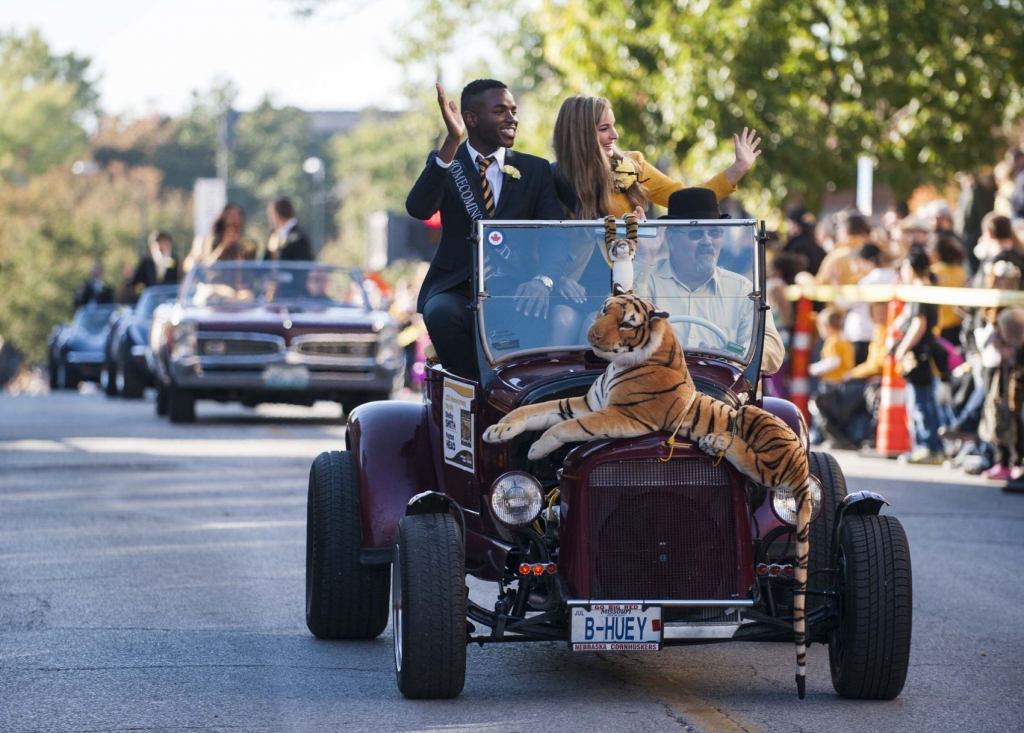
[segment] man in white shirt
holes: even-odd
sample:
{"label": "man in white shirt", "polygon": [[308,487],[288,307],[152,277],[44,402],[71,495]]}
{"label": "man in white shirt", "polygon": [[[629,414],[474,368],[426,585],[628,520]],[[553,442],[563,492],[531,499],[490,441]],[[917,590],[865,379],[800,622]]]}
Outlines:
{"label": "man in white shirt", "polygon": [[[663,231],[669,254],[666,259],[653,263],[653,270],[644,273],[640,262],[641,275],[636,280],[636,293],[651,300],[673,315],[689,316],[707,321],[711,326],[686,322],[673,324],[683,349],[704,347],[742,357],[752,342],[756,313],[754,303],[749,296],[755,289],[751,279],[718,266],[718,262],[726,232],[723,226],[700,227],[668,227]],[[675,192],[669,197],[668,214],[660,218],[692,220],[729,218],[721,213],[714,191],[701,188],[687,188]],[[765,314],[765,336],[761,368],[767,375],[777,372],[785,359],[785,347],[768,310]],[[720,336],[712,326],[717,327],[725,337]]]}

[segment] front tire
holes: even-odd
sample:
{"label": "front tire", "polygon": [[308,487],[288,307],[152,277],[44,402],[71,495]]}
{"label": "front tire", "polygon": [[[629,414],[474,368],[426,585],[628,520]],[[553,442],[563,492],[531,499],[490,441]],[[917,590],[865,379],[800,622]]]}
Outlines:
{"label": "front tire", "polygon": [[306,622],[310,632],[320,639],[374,639],[382,633],[388,622],[389,565],[364,565],[359,561],[362,545],[358,477],[351,452],[321,452],[311,467],[308,490],[306,540]]}
{"label": "front tire", "polygon": [[[831,584],[828,571],[831,567],[832,559],[832,534],[838,506],[847,495],[847,489],[843,473],[835,458],[829,454],[818,452],[810,452],[809,457],[810,473],[821,481],[824,506],[816,519],[810,524],[808,582],[808,588],[829,588]],[[827,603],[827,599],[819,595],[808,594],[805,612],[809,614]],[[819,633],[820,625],[810,630],[809,639],[825,641],[827,637],[823,630]]]}
{"label": "front tire", "polygon": [[838,570],[839,618],[829,635],[829,655],[833,686],[840,695],[847,698],[892,700],[903,690],[909,664],[912,621],[912,586],[910,554],[905,532],[899,520],[892,516],[853,515],[844,517],[840,531],[836,550]]}
{"label": "front tire", "polygon": [[169,417],[172,423],[190,423],[195,421],[195,396],[188,390],[180,388],[172,383],[168,388],[167,395],[167,405]]}
{"label": "front tire", "polygon": [[399,689],[406,698],[421,699],[455,698],[463,690],[465,679],[467,647],[465,574],[463,540],[453,517],[445,513],[405,516],[398,525],[394,553],[392,579],[392,617],[396,674]]}

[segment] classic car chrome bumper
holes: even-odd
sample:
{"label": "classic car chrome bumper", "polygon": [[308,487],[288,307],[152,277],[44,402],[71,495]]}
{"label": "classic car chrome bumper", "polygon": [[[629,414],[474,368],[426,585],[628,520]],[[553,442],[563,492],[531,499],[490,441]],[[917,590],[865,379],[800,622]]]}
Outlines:
{"label": "classic car chrome bumper", "polygon": [[371,359],[369,364],[324,366],[316,360],[287,360],[280,358],[242,365],[215,363],[218,359],[194,357],[173,362],[170,366],[171,379],[181,388],[244,391],[328,392],[333,391],[391,391],[404,365],[402,360],[378,365]]}

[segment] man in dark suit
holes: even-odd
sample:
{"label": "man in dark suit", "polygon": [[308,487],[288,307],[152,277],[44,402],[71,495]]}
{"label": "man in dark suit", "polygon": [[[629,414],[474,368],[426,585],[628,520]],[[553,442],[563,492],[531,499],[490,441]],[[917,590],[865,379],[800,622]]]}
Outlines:
{"label": "man in dark suit", "polygon": [[[518,220],[555,220],[563,218],[548,160],[512,151],[517,128],[516,103],[504,83],[487,79],[470,82],[462,91],[461,116],[454,102],[447,102],[442,86],[437,84],[438,100],[448,133],[440,149],[431,152],[425,168],[407,197],[406,205],[409,215],[425,221],[440,210],[442,225],[441,239],[419,293],[417,310],[421,312],[440,362],[449,370],[471,377],[477,376],[474,315],[468,306],[473,302],[472,271],[476,224],[479,219]],[[497,267],[518,283],[514,291],[520,313],[527,317],[546,318],[551,291],[563,263],[555,261],[555,250],[541,251],[532,262],[496,263]],[[460,143],[463,134],[468,133],[468,142]]]}
{"label": "man in dark suit", "polygon": [[288,197],[279,197],[268,206],[268,219],[274,230],[270,237],[264,259],[295,260],[314,260],[312,246],[305,232],[298,226],[293,204]]}
{"label": "man in dark suit", "polygon": [[89,277],[80,285],[75,294],[75,307],[80,307],[90,303],[109,304],[114,302],[114,296],[112,288],[104,282],[103,277],[104,271],[103,264],[100,260],[96,260],[93,265]]}

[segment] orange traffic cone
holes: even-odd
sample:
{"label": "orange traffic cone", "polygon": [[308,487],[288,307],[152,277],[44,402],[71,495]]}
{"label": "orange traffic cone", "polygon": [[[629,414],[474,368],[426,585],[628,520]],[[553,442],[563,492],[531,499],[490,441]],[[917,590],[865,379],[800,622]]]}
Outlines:
{"label": "orange traffic cone", "polygon": [[[912,446],[908,426],[908,418],[905,401],[906,385],[893,357],[888,355],[884,364],[876,437],[876,452],[880,455],[892,457],[911,451]],[[894,344],[903,336],[894,330],[894,322],[902,309],[903,303],[895,299],[889,303],[888,318],[888,327]]]}
{"label": "orange traffic cone", "polygon": [[811,301],[805,297],[801,297],[797,303],[791,352],[790,369],[790,401],[800,409],[809,425],[811,418],[809,411],[809,383],[808,374],[811,346],[811,337],[814,321],[814,315]]}

